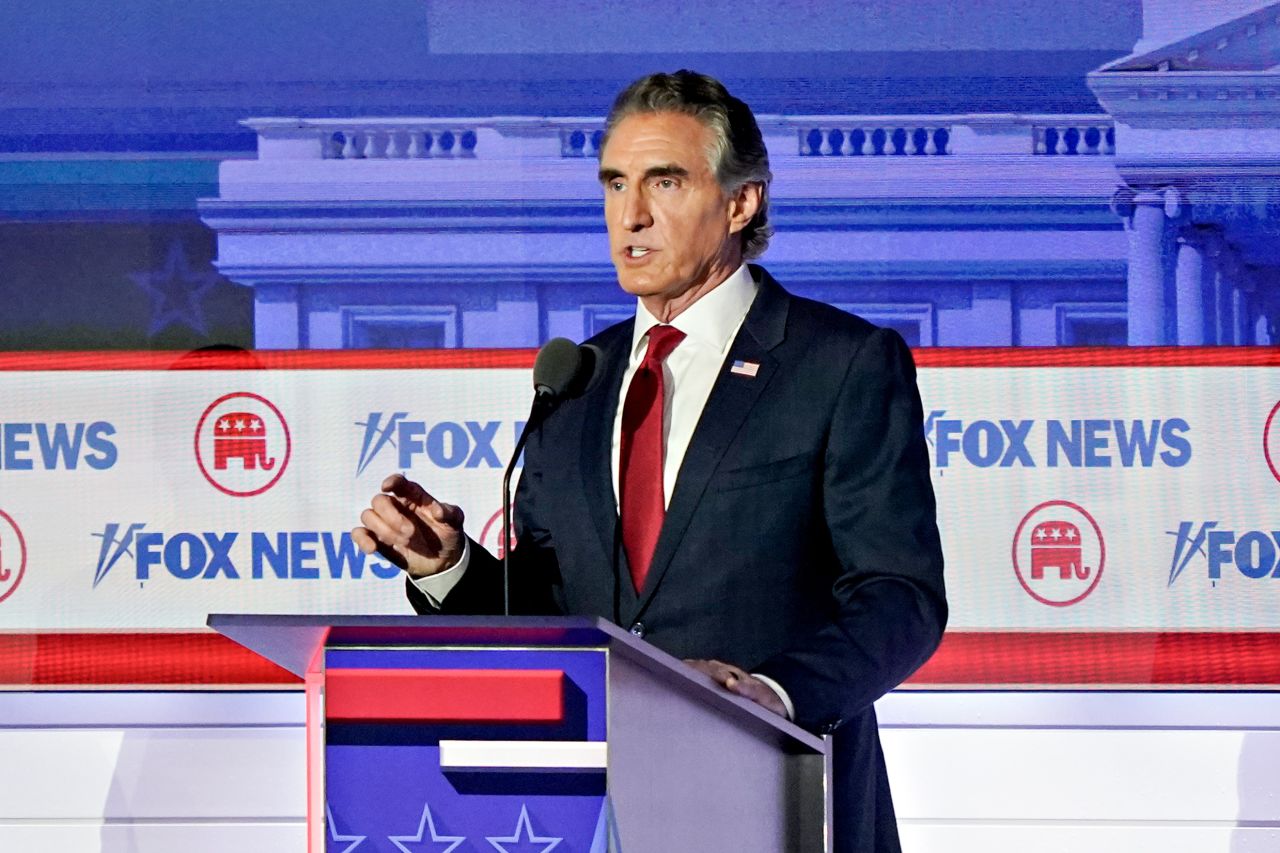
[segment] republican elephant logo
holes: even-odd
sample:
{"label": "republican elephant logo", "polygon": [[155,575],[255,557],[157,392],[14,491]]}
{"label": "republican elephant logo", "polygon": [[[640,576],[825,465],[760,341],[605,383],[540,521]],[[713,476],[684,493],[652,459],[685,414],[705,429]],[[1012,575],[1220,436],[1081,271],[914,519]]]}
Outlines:
{"label": "republican elephant logo", "polygon": [[1038,581],[1044,578],[1046,570],[1057,575],[1060,580],[1087,579],[1091,571],[1090,567],[1085,565],[1079,527],[1070,522],[1050,520],[1037,524],[1032,534],[1031,547],[1031,578]]}
{"label": "republican elephant logo", "polygon": [[195,448],[198,466],[209,483],[225,494],[237,497],[250,497],[265,492],[277,483],[285,471],[291,455],[292,441],[288,425],[279,408],[265,397],[249,392],[235,392],[221,397],[206,408],[197,425],[195,437]]}
{"label": "republican elephant logo", "polygon": [[220,416],[215,425],[214,452],[214,467],[218,470],[226,470],[230,459],[239,459],[245,471],[260,467],[267,472],[275,466],[276,458],[268,456],[265,430],[262,420],[251,412],[234,412]]}
{"label": "republican elephant logo", "polygon": [[1022,518],[1013,537],[1012,558],[1014,573],[1023,590],[1036,601],[1054,607],[1067,607],[1081,602],[1096,589],[1103,573],[1106,551],[1102,530],[1095,519],[1080,505],[1066,500],[1052,500],[1039,504]]}

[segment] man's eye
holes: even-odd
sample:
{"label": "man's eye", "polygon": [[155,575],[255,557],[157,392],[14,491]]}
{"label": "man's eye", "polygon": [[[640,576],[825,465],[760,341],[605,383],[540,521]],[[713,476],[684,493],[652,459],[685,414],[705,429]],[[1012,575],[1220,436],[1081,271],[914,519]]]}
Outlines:
{"label": "man's eye", "polygon": [[657,181],[657,187],[664,189],[674,189],[677,185],[674,179],[668,178],[664,178]]}
{"label": "man's eye", "polygon": [[613,181],[609,183],[609,189],[616,192],[623,190],[624,184],[620,181]]}

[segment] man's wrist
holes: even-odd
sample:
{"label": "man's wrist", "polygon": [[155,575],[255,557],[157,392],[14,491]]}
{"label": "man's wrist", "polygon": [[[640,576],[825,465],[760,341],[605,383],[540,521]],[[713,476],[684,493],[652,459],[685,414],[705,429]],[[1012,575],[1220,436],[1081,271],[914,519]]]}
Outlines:
{"label": "man's wrist", "polygon": [[786,718],[790,721],[794,721],[795,717],[795,710],[791,699],[783,687],[771,678],[757,673],[751,673],[751,675],[771,689],[779,698],[786,710]]}
{"label": "man's wrist", "polygon": [[446,597],[462,578],[468,568],[470,560],[470,539],[464,536],[462,553],[457,561],[451,566],[438,573],[421,577],[410,577],[410,582],[427,597],[430,604],[434,607],[439,608]]}

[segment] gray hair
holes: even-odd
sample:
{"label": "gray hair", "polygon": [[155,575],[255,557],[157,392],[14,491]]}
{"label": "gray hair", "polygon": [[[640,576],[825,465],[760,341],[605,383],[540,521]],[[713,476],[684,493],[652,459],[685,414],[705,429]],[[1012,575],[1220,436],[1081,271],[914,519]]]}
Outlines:
{"label": "gray hair", "polygon": [[671,112],[689,115],[697,119],[712,131],[714,138],[708,155],[711,166],[723,191],[731,195],[748,183],[760,184],[761,190],[760,207],[741,233],[743,259],[753,259],[764,253],[774,229],[768,222],[768,191],[772,176],[762,134],[750,109],[744,102],[732,96],[717,79],[688,70],[680,70],[672,74],[654,73],[633,82],[615,99],[605,123],[604,135],[598,150],[602,152],[612,131],[621,120],[633,114]]}

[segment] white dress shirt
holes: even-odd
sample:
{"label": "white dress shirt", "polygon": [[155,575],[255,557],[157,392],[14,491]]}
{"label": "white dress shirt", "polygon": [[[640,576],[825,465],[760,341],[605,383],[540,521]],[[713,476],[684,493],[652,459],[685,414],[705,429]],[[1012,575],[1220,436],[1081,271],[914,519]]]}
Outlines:
{"label": "white dress shirt", "polygon": [[[759,288],[744,264],[720,285],[705,293],[669,323],[686,335],[664,362],[664,504],[669,505],[680,467],[711,390],[723,366],[725,358]],[[623,406],[632,378],[646,356],[649,330],[660,322],[638,301],[629,362],[622,381],[619,402],[612,429],[611,468],[616,505],[619,493],[619,467]]]}
{"label": "white dress shirt", "polygon": [[[669,505],[680,467],[712,388],[724,365],[725,359],[757,293],[758,287],[744,263],[722,283],[703,295],[672,320],[669,324],[687,335],[664,361],[664,505]],[[638,298],[629,361],[621,385],[619,401],[612,429],[611,452],[611,471],[616,507],[619,493],[619,467],[623,406],[632,379],[647,351],[649,330],[659,323]],[[456,565],[438,574],[412,580],[436,607],[460,579],[469,564],[470,546],[466,542],[463,555]],[[755,675],[777,693],[786,707],[789,719],[795,717],[790,699],[780,685],[770,679]]]}

